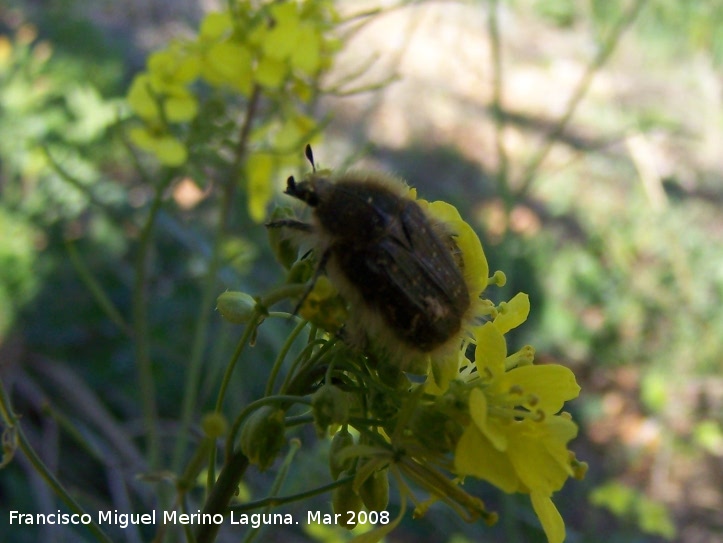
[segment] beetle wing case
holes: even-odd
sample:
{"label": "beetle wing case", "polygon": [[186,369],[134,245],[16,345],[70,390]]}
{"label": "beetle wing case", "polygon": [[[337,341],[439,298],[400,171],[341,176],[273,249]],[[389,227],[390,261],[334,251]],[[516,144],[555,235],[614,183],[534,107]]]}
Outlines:
{"label": "beetle wing case", "polygon": [[371,346],[398,360],[404,369],[418,364],[410,359],[420,359],[429,354],[459,348],[463,323],[470,309],[471,302],[462,271],[462,257],[447,226],[429,217],[416,201],[408,196],[408,189],[402,181],[383,173],[352,171],[333,177],[328,171],[315,171],[297,183],[290,177],[286,193],[307,203],[313,210],[313,222],[310,228],[306,223],[270,225],[285,226],[312,233],[319,261],[341,294],[351,305],[349,328],[353,344]]}

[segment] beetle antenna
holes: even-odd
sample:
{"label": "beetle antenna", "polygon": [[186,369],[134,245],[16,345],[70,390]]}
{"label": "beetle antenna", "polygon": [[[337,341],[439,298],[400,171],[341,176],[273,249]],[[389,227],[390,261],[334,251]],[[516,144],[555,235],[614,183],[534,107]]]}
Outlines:
{"label": "beetle antenna", "polygon": [[312,167],[313,172],[317,171],[315,165],[314,161],[313,152],[311,147],[308,143],[305,149],[305,155],[307,159],[310,163]]}

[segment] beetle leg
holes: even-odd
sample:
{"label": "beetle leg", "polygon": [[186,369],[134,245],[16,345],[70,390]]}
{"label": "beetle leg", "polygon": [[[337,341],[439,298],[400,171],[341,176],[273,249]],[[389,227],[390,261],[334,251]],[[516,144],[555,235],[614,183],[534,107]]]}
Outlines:
{"label": "beetle leg", "polygon": [[331,253],[328,249],[322,254],[316,269],[310,281],[308,286],[301,297],[294,310],[292,314],[297,315],[299,310],[306,299],[313,289],[318,278],[321,274],[329,260]]}
{"label": "beetle leg", "polygon": [[280,219],[278,220],[272,221],[265,224],[266,228],[288,228],[309,233],[313,232],[313,227],[311,224],[296,220],[297,219]]}

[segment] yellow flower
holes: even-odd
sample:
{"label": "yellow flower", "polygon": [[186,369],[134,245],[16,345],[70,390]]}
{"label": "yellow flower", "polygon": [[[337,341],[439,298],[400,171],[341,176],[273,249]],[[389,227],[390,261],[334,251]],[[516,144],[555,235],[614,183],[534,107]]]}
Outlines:
{"label": "yellow flower", "polygon": [[267,32],[262,44],[262,48],[265,56],[281,60],[289,57],[293,52],[297,45],[300,21],[297,4],[289,2],[290,3],[276,3],[269,8],[270,13],[274,22],[273,26]]}
{"label": "yellow flower", "polygon": [[231,13],[226,11],[210,13],[202,21],[197,42],[194,44],[201,68],[201,77],[212,86],[217,86],[227,85],[245,95],[250,95],[252,87],[251,75],[254,58],[248,46],[248,36],[241,37],[234,35],[234,21]]}
{"label": "yellow flower", "polygon": [[339,296],[337,291],[327,277],[322,275],[316,281],[313,288],[305,298],[299,310],[299,315],[325,330],[331,333],[336,333],[343,325],[347,317],[347,312],[346,307],[343,301]]}
{"label": "yellow flower", "polygon": [[210,41],[222,38],[230,34],[233,30],[233,21],[232,14],[227,10],[222,12],[211,12],[206,15],[200,25],[199,38],[202,40],[206,40]]}
{"label": "yellow flower", "polygon": [[[277,3],[270,8],[270,12],[275,24],[265,34],[261,43],[262,55],[260,66],[268,63],[271,58],[279,62],[270,64],[278,67],[280,80],[288,73],[288,65],[309,75],[315,74],[320,67],[323,43],[321,29],[310,22],[302,22],[297,3]],[[259,79],[260,83],[264,84],[263,80]]]}
{"label": "yellow flower", "polygon": [[[476,328],[475,371],[463,372],[470,385],[478,384],[468,394],[469,421],[456,446],[454,461],[455,472],[461,476],[474,476],[488,481],[508,493],[519,492],[530,494],[533,507],[541,522],[550,543],[563,542],[565,535],[564,523],[551,500],[552,493],[560,489],[568,478],[577,475],[573,466],[574,456],[567,449],[567,443],[577,435],[577,426],[566,413],[558,414],[565,401],[576,398],[580,390],[570,369],[557,365],[534,366],[526,363],[530,352],[525,349],[508,357],[504,338],[495,321]],[[511,319],[502,329],[517,321]],[[526,305],[518,301],[514,305]]]}
{"label": "yellow flower", "polygon": [[252,65],[254,61],[252,53],[245,44],[228,39],[223,41],[207,44],[199,41],[199,46],[202,63],[202,76],[205,81],[214,86],[227,85],[244,95],[250,95],[252,87]]}

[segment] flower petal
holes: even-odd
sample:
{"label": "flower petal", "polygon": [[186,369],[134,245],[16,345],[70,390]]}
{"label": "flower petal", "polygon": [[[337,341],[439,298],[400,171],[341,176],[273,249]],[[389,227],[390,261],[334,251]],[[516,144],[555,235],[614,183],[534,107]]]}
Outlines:
{"label": "flower petal", "polygon": [[560,489],[568,478],[574,475],[570,463],[570,455],[566,447],[567,443],[577,432],[577,426],[568,418],[557,416],[543,422],[536,422],[529,419],[517,422],[509,426],[507,435],[509,442],[507,455],[521,481],[530,492],[541,492],[548,495]]}
{"label": "flower petal", "polygon": [[489,274],[489,266],[479,238],[472,228],[463,220],[455,207],[443,201],[436,201],[428,204],[428,208],[433,217],[438,218],[447,224],[454,235],[454,240],[462,253],[464,260],[464,278],[472,296],[477,296],[486,288]]}
{"label": "flower petal", "polygon": [[[521,404],[531,411],[541,410],[546,414],[551,415],[560,411],[566,401],[576,398],[581,390],[575,379],[575,375],[569,368],[555,364],[547,365],[533,365],[517,367],[499,376],[490,386],[490,393],[506,393],[513,387],[523,389]],[[534,405],[529,403],[534,398]]]}
{"label": "flower petal", "polygon": [[505,369],[504,362],[507,355],[507,349],[505,340],[502,334],[494,324],[489,322],[485,324],[474,328],[473,333],[477,343],[475,351],[475,361],[480,377],[489,379],[502,375]]}
{"label": "flower petal", "polygon": [[503,334],[525,322],[530,311],[530,307],[529,296],[524,293],[519,293],[508,302],[499,305],[503,309],[493,322]]}
{"label": "flower petal", "polygon": [[462,476],[471,475],[488,481],[507,493],[512,493],[520,490],[520,482],[506,454],[495,449],[490,442],[479,430],[475,425],[468,425],[458,442],[455,453],[454,462],[455,472]]}
{"label": "flower petal", "polygon": [[498,424],[488,424],[491,422],[488,418],[487,398],[482,390],[475,388],[470,392],[469,399],[469,410],[472,420],[477,427],[490,441],[497,451],[506,451],[508,442],[505,434],[500,429]]}
{"label": "flower petal", "polygon": [[431,394],[437,395],[442,393],[449,388],[449,383],[459,375],[459,370],[460,362],[458,353],[451,353],[453,354],[441,357],[433,357],[431,363],[431,371],[425,384],[425,392]]}
{"label": "flower petal", "polygon": [[543,527],[549,543],[562,543],[565,538],[565,528],[563,519],[548,495],[533,492],[530,496],[533,508]]}

